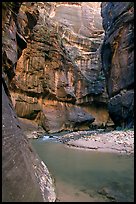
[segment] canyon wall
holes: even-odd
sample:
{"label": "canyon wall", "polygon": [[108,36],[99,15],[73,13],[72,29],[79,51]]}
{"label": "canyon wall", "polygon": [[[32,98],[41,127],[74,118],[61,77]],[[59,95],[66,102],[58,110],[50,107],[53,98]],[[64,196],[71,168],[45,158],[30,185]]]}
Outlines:
{"label": "canyon wall", "polygon": [[[108,125],[111,117],[116,126],[127,127],[133,127],[134,119],[133,111],[134,107],[134,45],[133,41],[134,37],[134,27],[133,23],[134,15],[133,2],[103,2],[102,5],[98,2],[25,2],[23,3],[3,2],[2,11],[2,198],[3,202],[14,201],[34,202],[39,201],[51,202],[56,200],[53,182],[50,174],[44,163],[40,160],[32,148],[23,132],[17,116],[34,121],[41,126],[48,132],[55,132],[63,130],[74,130],[91,128],[95,125],[99,127]],[[108,103],[109,114],[107,110],[107,103]],[[101,12],[103,19],[103,28],[102,23]]]}
{"label": "canyon wall", "polygon": [[3,61],[2,66],[2,201],[5,202],[50,202],[55,201],[56,198],[53,181],[49,172],[47,168],[44,163],[40,160],[38,156],[32,148],[22,130],[15,111],[12,104],[9,89],[8,89],[13,76],[15,75],[15,69],[17,61],[20,55],[21,55],[22,49],[26,48],[26,41],[21,34],[18,29],[16,23],[16,18],[20,5],[19,3],[8,2],[4,2],[2,5],[2,57]]}
{"label": "canyon wall", "polygon": [[[103,39],[103,32],[100,6],[99,2],[43,2],[32,3],[28,2],[23,2],[20,8],[17,20],[18,30],[27,42],[27,47],[23,50],[22,54],[17,62],[15,76],[10,84],[10,91],[13,104],[19,117],[26,118],[35,121],[47,131],[50,132],[56,132],[64,130],[71,130],[86,129],[96,125],[99,127],[107,124],[109,117],[107,109],[107,101],[108,99],[105,87],[105,78],[101,66],[100,50]],[[24,42],[18,37],[19,42],[23,46]]]}
{"label": "canyon wall", "polygon": [[127,128],[133,127],[134,123],[134,2],[102,2],[102,8],[103,26],[105,30],[105,34],[104,41],[101,51],[102,57],[102,66],[105,73],[107,90],[109,97],[108,107],[110,116],[114,122],[116,126],[123,127],[129,127]]}

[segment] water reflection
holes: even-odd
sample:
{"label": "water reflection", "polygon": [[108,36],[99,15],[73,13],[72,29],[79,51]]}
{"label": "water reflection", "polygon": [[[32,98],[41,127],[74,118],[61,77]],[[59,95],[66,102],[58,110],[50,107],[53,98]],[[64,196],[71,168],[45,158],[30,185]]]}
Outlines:
{"label": "water reflection", "polygon": [[41,139],[36,140],[32,140],[32,143],[37,152],[42,160],[45,162],[53,176],[55,177],[57,190],[59,201],[66,202],[64,201],[77,202],[82,200],[86,202],[104,202],[108,201],[115,202],[133,202],[134,198],[134,159],[133,155],[121,155],[110,153],[102,153],[89,151],[85,151],[77,149],[71,149],[64,146],[63,144],[51,142],[49,138],[46,141]]}

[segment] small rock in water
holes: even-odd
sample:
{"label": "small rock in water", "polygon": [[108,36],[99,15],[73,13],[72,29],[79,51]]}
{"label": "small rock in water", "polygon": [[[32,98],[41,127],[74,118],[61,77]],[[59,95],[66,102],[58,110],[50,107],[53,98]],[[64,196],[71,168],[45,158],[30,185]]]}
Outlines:
{"label": "small rock in water", "polygon": [[115,202],[116,200],[114,196],[115,195],[111,195],[113,194],[112,190],[111,190],[106,187],[101,188],[99,191],[98,189],[98,193],[102,195],[107,197],[109,199]]}

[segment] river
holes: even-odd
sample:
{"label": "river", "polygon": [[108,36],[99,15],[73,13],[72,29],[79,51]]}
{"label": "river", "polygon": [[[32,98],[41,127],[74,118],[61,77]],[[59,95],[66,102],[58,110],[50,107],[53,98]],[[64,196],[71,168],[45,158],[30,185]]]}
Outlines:
{"label": "river", "polygon": [[89,151],[77,149],[67,148],[64,144],[60,143],[55,139],[50,139],[47,137],[36,139],[31,139],[32,144],[39,156],[47,166],[52,175],[55,180],[57,198],[57,202],[114,202],[134,202],[134,155],[121,155],[114,153],[105,153]]}

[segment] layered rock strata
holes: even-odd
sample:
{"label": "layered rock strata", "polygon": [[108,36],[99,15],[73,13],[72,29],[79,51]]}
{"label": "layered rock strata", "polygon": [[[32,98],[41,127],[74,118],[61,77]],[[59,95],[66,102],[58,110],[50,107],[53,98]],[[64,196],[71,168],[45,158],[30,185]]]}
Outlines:
{"label": "layered rock strata", "polygon": [[[12,100],[19,117],[35,120],[38,124],[43,126],[46,131],[51,132],[55,132],[63,130],[83,129],[91,127],[91,123],[101,126],[103,123],[105,126],[109,118],[106,105],[107,103],[107,96],[105,88],[105,78],[101,69],[100,49],[103,38],[103,29],[101,24],[100,7],[100,2],[89,3],[83,2],[46,2],[30,3],[25,2],[21,6],[18,17],[18,27],[22,35],[27,40],[27,45],[17,63],[16,70],[16,74],[10,86]],[[99,117],[101,112],[103,112],[103,116]],[[93,111],[97,109],[97,112]]]}
{"label": "layered rock strata", "polygon": [[134,2],[102,2],[102,8],[103,26],[105,30],[105,35],[104,42],[102,48],[102,62],[104,73],[105,71],[106,79],[107,91],[110,99],[108,105],[109,113],[116,126],[125,127],[133,127],[134,123]]}
{"label": "layered rock strata", "polygon": [[2,55],[3,59],[2,70],[2,201],[5,202],[54,202],[56,199],[53,180],[47,168],[43,162],[39,158],[32,148],[22,130],[16,114],[11,101],[9,89],[8,89],[13,76],[15,75],[15,70],[16,64],[18,59],[21,54],[21,50],[26,47],[26,41],[19,31],[16,22],[16,18],[20,5],[19,3],[15,4],[12,2],[3,2],[2,5],[2,32],[3,36],[2,43]]}

